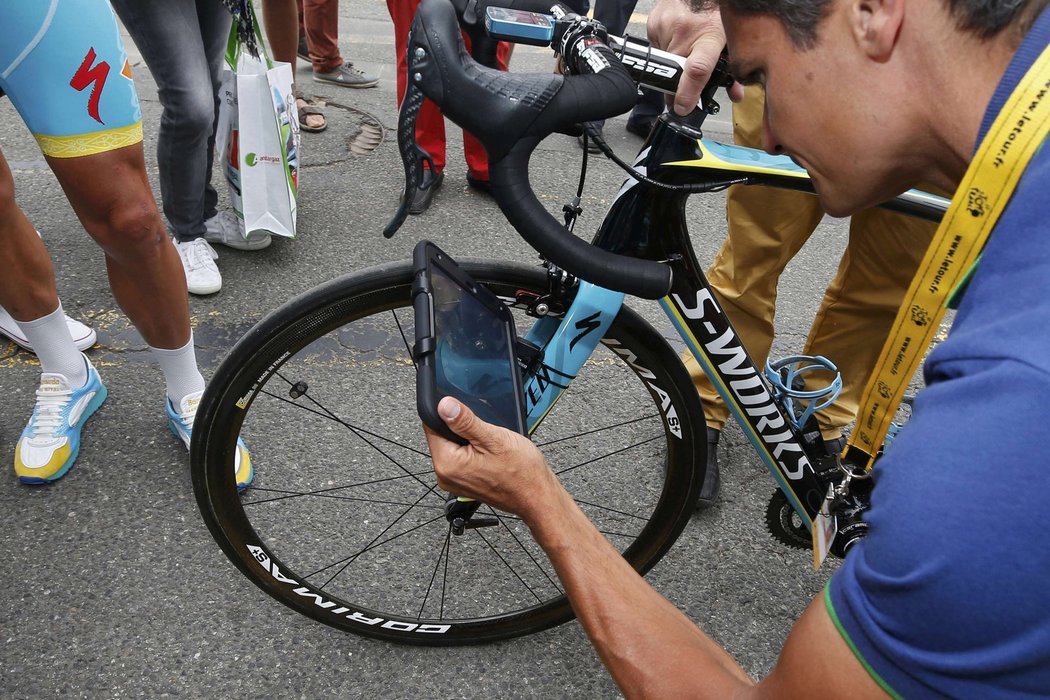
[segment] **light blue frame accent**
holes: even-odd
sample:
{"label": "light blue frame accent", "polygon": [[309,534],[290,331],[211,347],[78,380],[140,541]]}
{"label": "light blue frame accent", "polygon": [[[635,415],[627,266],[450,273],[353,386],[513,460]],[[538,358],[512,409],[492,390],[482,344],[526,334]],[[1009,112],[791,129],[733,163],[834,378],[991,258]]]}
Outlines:
{"label": "light blue frame accent", "polygon": [[[563,318],[540,318],[526,334],[525,339],[543,349],[542,368],[536,375],[525,378],[524,388],[526,401],[528,431],[532,432],[561,396],[570,381],[574,378],[593,352],[622,307],[626,295],[580,280],[577,294]],[[596,313],[599,317],[593,322],[589,321]]]}

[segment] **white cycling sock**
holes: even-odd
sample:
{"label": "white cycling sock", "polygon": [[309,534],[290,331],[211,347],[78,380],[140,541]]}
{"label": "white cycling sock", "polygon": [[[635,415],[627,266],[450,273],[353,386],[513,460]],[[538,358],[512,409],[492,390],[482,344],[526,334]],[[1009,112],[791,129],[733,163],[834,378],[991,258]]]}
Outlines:
{"label": "white cycling sock", "polygon": [[87,382],[87,366],[80,351],[76,347],[68,329],[61,301],[56,310],[40,318],[25,322],[15,320],[19,327],[34,348],[41,365],[41,371],[47,373],[56,373],[65,376],[71,387],[78,388]]}
{"label": "white cycling sock", "polygon": [[181,348],[173,349],[161,349],[148,346],[157,360],[165,377],[167,397],[177,409],[185,396],[204,389],[205,381],[198,369],[196,360],[192,332],[189,342]]}

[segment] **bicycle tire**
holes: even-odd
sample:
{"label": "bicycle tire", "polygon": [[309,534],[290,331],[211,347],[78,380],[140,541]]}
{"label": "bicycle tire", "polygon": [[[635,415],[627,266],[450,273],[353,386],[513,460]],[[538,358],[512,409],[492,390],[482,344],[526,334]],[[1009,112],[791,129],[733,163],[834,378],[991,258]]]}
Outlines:
{"label": "bicycle tire", "polygon": [[[574,615],[550,564],[519,520],[485,507],[479,513],[495,517],[500,524],[451,538],[414,403],[414,370],[408,350],[413,326],[410,303],[411,267],[407,262],[381,266],[336,279],[295,298],[262,320],[237,343],[215,373],[197,412],[191,454],[193,484],[202,516],[226,555],[253,583],[290,608],[336,628],[394,642],[443,646],[489,642],[536,632],[570,620]],[[693,512],[705,469],[706,429],[699,399],[678,356],[648,323],[625,306],[575,383],[532,435],[582,506],[639,572],[648,571],[672,545]],[[460,261],[466,271],[506,300],[520,290],[546,291],[546,273],[542,268],[481,261]],[[235,440],[242,432],[251,449],[256,473],[254,485],[240,496],[231,477]],[[587,389],[607,391],[612,383],[615,394],[599,404]],[[594,503],[598,495],[615,499],[614,505]],[[389,319],[389,330],[371,322]],[[644,417],[631,413],[647,403]],[[375,423],[361,429],[362,415]],[[629,434],[623,445],[615,428]]]}

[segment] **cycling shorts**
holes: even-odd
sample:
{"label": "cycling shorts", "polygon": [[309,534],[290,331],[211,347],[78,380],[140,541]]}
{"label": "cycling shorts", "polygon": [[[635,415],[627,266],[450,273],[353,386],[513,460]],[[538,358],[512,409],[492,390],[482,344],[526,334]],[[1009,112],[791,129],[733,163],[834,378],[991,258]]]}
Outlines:
{"label": "cycling shorts", "polygon": [[62,158],[91,155],[142,142],[141,112],[130,69],[115,18],[107,0],[4,0],[0,5],[0,90],[7,94],[34,136],[45,155]]}

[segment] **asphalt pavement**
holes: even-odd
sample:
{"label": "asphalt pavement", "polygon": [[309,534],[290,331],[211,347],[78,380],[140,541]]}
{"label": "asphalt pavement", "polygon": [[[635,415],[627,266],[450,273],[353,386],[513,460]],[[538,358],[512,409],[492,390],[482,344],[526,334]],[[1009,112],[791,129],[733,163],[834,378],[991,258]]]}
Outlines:
{"label": "asphalt pavement", "polygon": [[[3,697],[167,697],[596,698],[619,696],[577,622],[535,635],[485,646],[446,649],[397,646],[338,632],[284,609],[241,576],[215,546],[197,511],[190,484],[187,452],[165,427],[163,382],[144,343],[112,301],[100,252],[79,224],[31,137],[7,100],[0,100],[0,147],[14,172],[17,201],[43,235],[53,257],[65,310],[98,329],[99,343],[89,354],[110,390],[110,399],[88,425],[77,465],[60,483],[44,488],[20,485],[10,471],[0,481],[0,691]],[[430,211],[409,221],[391,241],[381,235],[403,183],[396,143],[393,32],[384,4],[369,0],[344,0],[340,8],[340,35],[345,57],[381,78],[377,89],[352,90],[312,81],[308,67],[300,64],[297,77],[303,91],[327,102],[328,130],[303,136],[299,236],[255,253],[219,248],[224,285],[219,295],[189,298],[201,369],[209,377],[231,345],[269,310],[322,281],[366,266],[408,257],[416,241],[427,236],[455,256],[493,256],[529,262],[536,256],[503,220],[492,201],[466,187],[460,131],[448,124],[449,154],[445,182]],[[652,584],[731,651],[755,676],[769,671],[792,623],[825,582],[830,570],[813,573],[806,553],[772,542],[762,517],[774,484],[733,426],[723,438],[722,502],[694,518],[677,544],[648,577]],[[779,290],[777,355],[800,351],[816,306],[846,241],[842,222],[828,222],[789,267]],[[39,367],[33,355],[0,340],[0,453],[10,456],[33,403]],[[533,162],[540,199],[556,210],[574,189],[581,155],[573,138],[555,135],[542,144]],[[693,196],[688,211],[698,257],[709,262],[726,232],[722,195]],[[623,177],[615,165],[591,159],[582,226],[596,227]],[[147,164],[157,197],[155,147],[160,107],[149,71],[129,44],[144,116]],[[631,157],[641,144],[619,117],[606,124],[606,137],[622,156]],[[552,56],[545,49],[517,47],[511,70],[548,71]],[[373,151],[360,154],[359,131],[379,126],[385,138]],[[711,137],[729,139],[728,108],[706,129]],[[643,311],[670,334],[657,306]]]}

